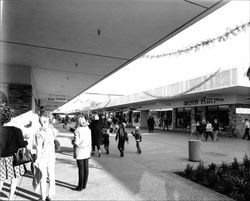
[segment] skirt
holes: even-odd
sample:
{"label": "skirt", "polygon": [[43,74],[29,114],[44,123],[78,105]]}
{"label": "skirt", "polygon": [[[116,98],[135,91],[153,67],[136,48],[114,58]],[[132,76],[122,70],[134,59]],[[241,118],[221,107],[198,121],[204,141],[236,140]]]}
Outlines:
{"label": "skirt", "polygon": [[24,165],[14,166],[13,165],[13,156],[9,156],[11,157],[0,157],[0,180],[7,180],[11,179],[16,178],[23,175],[25,172],[25,170]]}

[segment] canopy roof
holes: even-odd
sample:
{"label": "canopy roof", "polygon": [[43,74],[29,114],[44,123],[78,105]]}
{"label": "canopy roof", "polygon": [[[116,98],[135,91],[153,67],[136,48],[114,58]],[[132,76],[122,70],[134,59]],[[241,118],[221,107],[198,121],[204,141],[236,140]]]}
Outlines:
{"label": "canopy roof", "polygon": [[7,1],[1,1],[2,9],[2,35],[1,37],[2,63],[23,66],[27,66],[31,67],[34,84],[37,90],[37,98],[40,99],[42,105],[58,107],[74,97],[85,91],[95,84],[99,82],[144,54],[217,9],[229,1],[210,0],[118,0],[41,0],[37,1],[31,0],[9,0]]}

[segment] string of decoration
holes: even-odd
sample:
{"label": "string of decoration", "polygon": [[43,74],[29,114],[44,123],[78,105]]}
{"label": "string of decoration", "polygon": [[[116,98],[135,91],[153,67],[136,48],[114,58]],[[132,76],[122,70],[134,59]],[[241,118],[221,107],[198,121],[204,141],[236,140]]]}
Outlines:
{"label": "string of decoration", "polygon": [[151,59],[160,58],[168,56],[180,55],[184,53],[188,53],[191,51],[198,51],[201,47],[205,47],[210,45],[216,42],[224,42],[230,38],[232,36],[237,36],[240,32],[244,31],[250,26],[250,22],[248,22],[241,25],[236,26],[236,27],[231,29],[227,28],[227,30],[224,34],[211,39],[208,39],[200,42],[194,45],[190,45],[190,46],[176,51],[154,55],[144,55],[141,57],[139,58]]}
{"label": "string of decoration", "polygon": [[161,100],[172,98],[176,98],[186,94],[194,90],[203,85],[217,75],[220,71],[220,69],[218,69],[218,70],[214,72],[214,73],[209,76],[204,80],[198,84],[183,92],[176,95],[170,96],[156,96],[146,91],[143,91],[143,93],[151,97],[156,99]]}

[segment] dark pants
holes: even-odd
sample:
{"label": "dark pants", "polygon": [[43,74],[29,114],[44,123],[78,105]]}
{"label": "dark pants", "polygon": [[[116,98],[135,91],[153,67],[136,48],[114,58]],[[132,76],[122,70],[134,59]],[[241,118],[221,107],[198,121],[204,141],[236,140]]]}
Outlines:
{"label": "dark pants", "polygon": [[121,137],[118,142],[118,149],[120,152],[120,156],[123,157],[124,155],[124,149],[125,139],[121,139]]}
{"label": "dark pants", "polygon": [[209,134],[213,142],[213,133],[210,131],[206,131],[206,142],[208,138],[208,136]]}
{"label": "dark pants", "polygon": [[109,154],[109,144],[104,144],[104,148],[105,148],[107,154]]}
{"label": "dark pants", "polygon": [[100,150],[100,145],[92,145],[92,151],[95,151],[95,146],[97,146],[97,149]]}
{"label": "dark pants", "polygon": [[89,159],[83,159],[81,160],[77,160],[78,172],[79,177],[78,188],[82,189],[86,188],[87,182],[88,181],[89,169],[88,165],[89,163]]}
{"label": "dark pants", "polygon": [[138,141],[136,141],[137,153],[139,153],[140,155],[141,151],[140,146],[140,142]]}
{"label": "dark pants", "polygon": [[245,133],[243,137],[244,140],[247,136],[248,141],[249,140],[250,140],[249,132],[249,128],[245,128]]}

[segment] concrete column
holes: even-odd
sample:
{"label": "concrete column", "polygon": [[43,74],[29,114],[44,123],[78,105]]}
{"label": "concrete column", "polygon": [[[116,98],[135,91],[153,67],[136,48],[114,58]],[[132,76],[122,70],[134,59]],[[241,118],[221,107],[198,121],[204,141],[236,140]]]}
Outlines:
{"label": "concrete column", "polygon": [[140,126],[146,128],[147,128],[147,121],[149,114],[149,110],[142,110],[140,114],[141,122],[140,120],[141,124]]}
{"label": "concrete column", "polygon": [[173,130],[175,130],[176,126],[176,118],[177,108],[173,108],[172,115],[172,124],[171,125]]}

